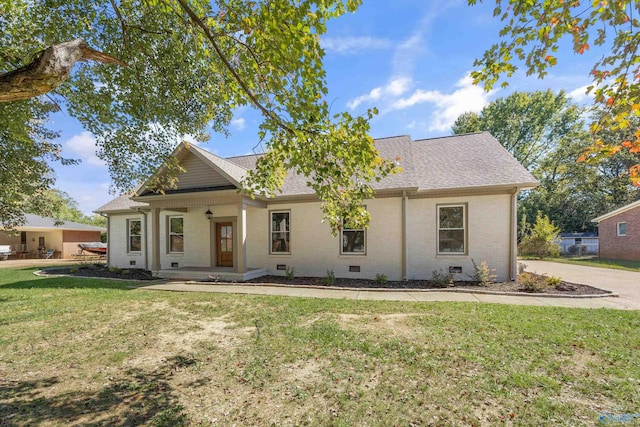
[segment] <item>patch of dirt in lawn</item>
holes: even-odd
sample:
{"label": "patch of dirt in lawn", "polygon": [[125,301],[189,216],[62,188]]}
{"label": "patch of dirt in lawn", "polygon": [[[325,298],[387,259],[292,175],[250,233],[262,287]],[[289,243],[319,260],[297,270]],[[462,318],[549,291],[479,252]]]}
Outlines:
{"label": "patch of dirt in lawn", "polygon": [[395,314],[368,315],[346,314],[339,314],[338,316],[342,324],[364,330],[380,333],[391,333],[395,336],[411,337],[415,335],[415,327],[408,324],[408,320],[419,315],[412,313],[397,313]]}
{"label": "patch of dirt in lawn", "polygon": [[150,271],[138,268],[121,269],[107,266],[103,264],[85,264],[78,266],[69,266],[48,268],[41,270],[41,274],[46,275],[67,275],[81,277],[110,278],[128,280],[156,280]]}

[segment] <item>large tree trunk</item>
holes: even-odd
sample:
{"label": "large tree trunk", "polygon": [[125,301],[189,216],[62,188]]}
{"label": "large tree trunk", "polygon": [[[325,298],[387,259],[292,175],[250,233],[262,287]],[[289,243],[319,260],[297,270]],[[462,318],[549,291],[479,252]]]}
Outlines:
{"label": "large tree trunk", "polygon": [[92,49],[81,38],[72,41],[50,46],[35,57],[33,61],[25,66],[10,72],[0,75],[0,102],[5,102],[29,99],[51,91],[64,82],[69,76],[72,69],[76,62],[89,59],[105,63],[123,65],[127,65],[114,57]]}

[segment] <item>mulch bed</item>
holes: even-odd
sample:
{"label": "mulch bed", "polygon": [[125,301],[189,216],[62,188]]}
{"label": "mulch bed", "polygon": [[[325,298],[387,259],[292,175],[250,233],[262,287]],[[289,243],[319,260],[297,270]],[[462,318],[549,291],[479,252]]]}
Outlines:
{"label": "mulch bed", "polygon": [[[432,281],[424,280],[391,281],[381,282],[365,279],[358,279],[336,278],[333,284],[324,284],[324,278],[316,277],[298,277],[291,279],[280,276],[267,275],[245,282],[252,284],[269,284],[289,286],[307,286],[322,287],[368,289],[452,289],[478,291],[505,292],[528,292],[517,282],[507,282],[483,284],[466,281],[457,281],[450,285],[444,286]],[[108,278],[131,280],[156,280],[150,271],[142,269],[116,269],[97,264],[90,264],[77,267],[58,267],[43,269],[40,274],[49,275],[65,275],[85,277]],[[540,289],[539,294],[578,295],[605,295],[611,292],[590,286],[562,281],[558,286],[545,286]],[[543,282],[545,276],[538,276]],[[212,279],[210,282],[221,283]]]}
{"label": "mulch bed", "polygon": [[96,264],[88,264],[88,265],[64,267],[60,267],[48,268],[41,270],[41,274],[46,275],[66,275],[84,277],[106,278],[110,278],[128,280],[156,280],[155,279],[150,271],[142,269],[124,269],[110,268],[104,265]]}
{"label": "mulch bed", "polygon": [[[476,283],[467,281],[457,281],[450,285],[444,287],[432,281],[424,280],[390,281],[381,283],[374,280],[337,278],[333,284],[324,283],[323,278],[311,277],[297,277],[289,280],[284,277],[268,275],[253,279],[247,282],[257,284],[273,284],[295,286],[331,287],[344,288],[369,289],[454,289],[479,291],[531,293],[524,290],[518,282],[505,282],[485,284]],[[542,287],[539,293],[544,294],[577,295],[603,295],[611,293],[588,285],[576,284],[562,281],[560,285]]]}

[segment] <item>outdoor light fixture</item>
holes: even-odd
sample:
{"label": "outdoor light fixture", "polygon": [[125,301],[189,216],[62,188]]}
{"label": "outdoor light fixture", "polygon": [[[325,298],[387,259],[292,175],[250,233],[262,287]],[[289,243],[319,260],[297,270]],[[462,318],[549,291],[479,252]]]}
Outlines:
{"label": "outdoor light fixture", "polygon": [[213,216],[213,214],[209,208],[208,208],[206,212],[205,211],[205,215],[207,219],[207,220],[211,220]]}

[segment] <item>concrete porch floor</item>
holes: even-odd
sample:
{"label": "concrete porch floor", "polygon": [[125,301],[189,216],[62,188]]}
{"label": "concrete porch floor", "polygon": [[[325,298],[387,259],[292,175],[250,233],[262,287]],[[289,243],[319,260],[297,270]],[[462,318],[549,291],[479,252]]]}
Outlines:
{"label": "concrete porch floor", "polygon": [[249,280],[266,275],[268,271],[264,268],[250,268],[244,273],[238,272],[232,267],[192,267],[186,266],[182,267],[169,269],[163,269],[153,273],[159,277],[173,280],[177,279],[210,281],[214,280],[240,282]]}

